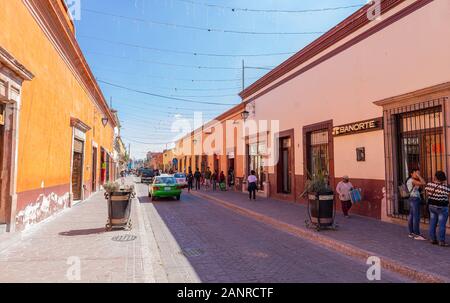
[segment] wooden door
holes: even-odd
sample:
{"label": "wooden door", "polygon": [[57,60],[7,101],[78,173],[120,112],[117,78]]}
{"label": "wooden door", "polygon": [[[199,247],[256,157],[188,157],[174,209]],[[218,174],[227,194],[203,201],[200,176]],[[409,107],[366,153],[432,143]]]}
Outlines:
{"label": "wooden door", "polygon": [[97,186],[97,154],[98,152],[96,147],[93,148],[92,159],[92,192],[96,192]]}
{"label": "wooden door", "polygon": [[83,142],[76,139],[74,141],[73,163],[72,172],[72,188],[73,200],[82,200],[82,184],[83,162]]}

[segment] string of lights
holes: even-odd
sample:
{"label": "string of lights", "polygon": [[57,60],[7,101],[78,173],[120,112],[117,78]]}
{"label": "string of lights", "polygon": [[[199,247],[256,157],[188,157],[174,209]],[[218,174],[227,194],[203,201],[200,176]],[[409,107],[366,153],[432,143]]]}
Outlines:
{"label": "string of lights", "polygon": [[[194,83],[199,82],[199,83],[212,82],[236,82],[236,83],[241,81],[243,80],[239,78],[219,79],[200,79],[178,78],[174,78],[162,76],[156,76],[150,75],[144,74],[146,75],[139,75],[137,76],[143,77],[162,80],[170,81],[174,80],[175,81],[182,81]],[[101,67],[93,67],[93,69],[97,70],[101,70],[118,73],[125,75],[135,76],[138,74],[134,73],[129,73],[117,70]],[[260,77],[246,77],[246,80],[255,80],[259,78]]]}
{"label": "string of lights", "polygon": [[158,94],[151,93],[146,91],[139,90],[116,84],[105,81],[96,78],[97,82],[105,84],[114,87],[138,93],[148,95],[165,99],[184,102],[191,103],[203,104],[216,105],[221,105],[232,106],[237,104],[224,103],[214,102],[204,102],[192,100],[181,98],[172,97]]}
{"label": "string of lights", "polygon": [[247,35],[317,35],[325,33],[324,31],[315,31],[293,32],[264,32],[248,31],[244,31],[224,29],[203,27],[193,26],[174,23],[164,22],[127,16],[109,13],[90,9],[82,9],[82,11],[89,13],[106,16],[128,20],[135,22],[138,22],[150,24],[164,26],[174,29],[178,28],[194,30],[210,32]]}
{"label": "string of lights", "polygon": [[315,8],[310,9],[290,10],[268,9],[257,9],[237,7],[226,6],[217,4],[213,4],[201,2],[190,0],[173,0],[180,2],[193,5],[202,6],[224,10],[229,10],[233,12],[243,12],[266,13],[304,13],[319,12],[323,12],[341,10],[353,8],[359,8],[364,5],[359,5],[339,6],[335,7]]}
{"label": "string of lights", "polygon": [[239,57],[237,58],[246,57],[255,57],[276,56],[291,55],[296,52],[284,52],[274,53],[252,54],[230,54],[212,53],[196,52],[182,51],[166,49],[152,47],[135,44],[124,42],[116,41],[95,37],[84,35],[79,35],[78,37],[104,42],[117,45],[121,45],[129,47],[149,50],[166,53],[173,53],[178,54],[198,56],[219,57]]}
{"label": "string of lights", "polygon": [[[127,59],[139,62],[143,62],[153,64],[167,66],[198,69],[213,70],[242,70],[242,67],[232,67],[216,66],[212,66],[192,65],[178,64],[163,62],[148,60],[131,58],[131,57],[113,55],[94,51],[85,51],[85,53],[89,53],[94,55],[111,57],[114,58],[123,59]],[[270,70],[274,68],[272,67],[257,67],[247,66],[244,68],[249,69],[259,69]]]}

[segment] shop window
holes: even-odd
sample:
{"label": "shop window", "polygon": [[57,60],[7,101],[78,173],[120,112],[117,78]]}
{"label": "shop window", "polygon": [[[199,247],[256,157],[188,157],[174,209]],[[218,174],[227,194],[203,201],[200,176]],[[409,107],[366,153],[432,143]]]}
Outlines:
{"label": "shop window", "polygon": [[[396,118],[398,125],[398,148],[399,165],[398,169],[399,173],[399,183],[402,184],[406,182],[410,169],[416,168],[420,169],[422,175],[426,181],[432,181],[434,174],[439,170],[444,170],[444,156],[443,152],[444,146],[443,121],[442,108],[439,106],[428,109],[399,114]],[[398,212],[401,214],[408,214],[409,209],[407,201],[400,201]]]}
{"label": "shop window", "polygon": [[250,175],[251,170],[254,170],[258,179],[258,190],[264,190],[265,174],[264,176],[263,157],[262,153],[267,149],[265,148],[266,144],[264,143],[255,143],[247,145],[248,153],[248,169],[247,174]]}
{"label": "shop window", "polygon": [[[387,215],[396,218],[407,219],[409,212],[409,204],[406,199],[401,199],[398,187],[406,182],[410,169],[416,168],[420,170],[422,175],[427,182],[432,181],[436,171],[441,170],[448,174],[446,167],[446,123],[444,106],[448,97],[444,97],[423,102],[384,110],[386,174],[386,187]],[[422,222],[428,223],[428,212],[425,207],[421,210],[422,218]]]}
{"label": "shop window", "polygon": [[313,131],[308,134],[309,138],[309,143],[308,150],[309,148],[308,156],[308,170],[311,176],[315,176],[319,174],[323,174],[329,177],[329,149],[328,144],[329,138],[328,129],[324,130]]}

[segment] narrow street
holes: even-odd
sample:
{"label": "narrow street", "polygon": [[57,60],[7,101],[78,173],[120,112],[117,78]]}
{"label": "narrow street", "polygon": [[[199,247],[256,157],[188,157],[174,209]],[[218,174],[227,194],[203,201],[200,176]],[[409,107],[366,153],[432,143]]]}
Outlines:
{"label": "narrow street", "polygon": [[[181,201],[163,200],[150,203],[146,193],[146,185],[138,184],[139,201],[144,207],[147,216],[154,209],[175,241],[187,255],[187,259],[200,281],[205,282],[359,282],[369,282],[366,277],[367,265],[326,249],[317,246],[310,242],[276,230],[266,225],[239,215],[208,201],[184,192]],[[176,275],[176,267],[172,268],[170,264],[171,254],[177,253],[168,249],[171,243],[159,243],[163,260],[163,265],[169,273]],[[382,282],[400,282],[405,280],[391,273],[383,272]]]}
{"label": "narrow street", "polygon": [[[136,183],[137,197],[132,216],[134,228],[130,231],[105,232],[103,226],[106,216],[106,204],[100,192],[94,198],[63,212],[48,222],[44,222],[27,232],[11,246],[0,251],[0,282],[232,282],[369,282],[366,277],[368,265],[324,248],[246,217],[239,215],[212,202],[184,192],[181,201],[166,199],[150,202],[147,196],[147,185]],[[70,257],[80,258],[80,279],[72,281],[67,276]],[[383,271],[381,282],[406,282],[403,277]],[[135,240],[127,242],[112,241],[113,237],[135,235]]]}

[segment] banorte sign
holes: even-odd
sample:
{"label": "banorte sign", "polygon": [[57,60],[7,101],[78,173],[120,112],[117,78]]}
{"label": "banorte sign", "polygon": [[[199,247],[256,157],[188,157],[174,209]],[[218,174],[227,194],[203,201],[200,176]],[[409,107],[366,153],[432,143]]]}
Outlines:
{"label": "banorte sign", "polygon": [[376,118],[348,124],[333,127],[333,131],[332,132],[333,136],[340,136],[349,135],[353,134],[366,132],[379,130],[383,129],[383,117],[378,117],[380,118]]}

